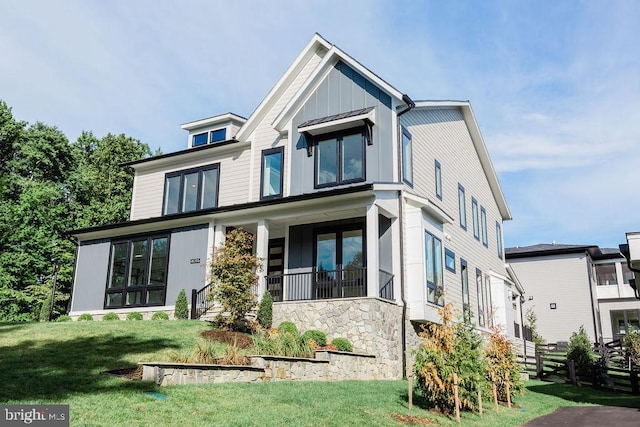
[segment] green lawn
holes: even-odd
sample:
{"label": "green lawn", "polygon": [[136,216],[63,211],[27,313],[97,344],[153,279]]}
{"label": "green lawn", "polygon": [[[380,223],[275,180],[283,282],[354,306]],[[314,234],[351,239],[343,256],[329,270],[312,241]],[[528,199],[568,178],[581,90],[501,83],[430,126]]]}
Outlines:
{"label": "green lawn", "polygon": [[[104,370],[132,366],[142,360],[168,360],[169,352],[194,346],[199,331],[208,328],[205,323],[185,321],[157,322],[147,321],[129,322],[122,321],[33,324],[0,324],[0,403],[69,403],[72,425],[111,426],[117,425],[140,426],[339,426],[348,425],[385,426],[404,425],[395,419],[402,415],[437,419],[437,424],[456,425],[451,418],[436,415],[421,407],[419,398],[411,412],[407,407],[407,383],[403,381],[304,382],[252,384],[233,384],[160,387],[150,384],[99,374]],[[595,404],[640,407],[640,398],[633,396],[595,392],[591,388],[530,381],[525,394],[517,399],[515,408],[500,407],[496,414],[489,401],[483,418],[473,414],[463,414],[463,425],[516,426],[561,406]],[[160,393],[167,398],[160,399],[145,393]]]}

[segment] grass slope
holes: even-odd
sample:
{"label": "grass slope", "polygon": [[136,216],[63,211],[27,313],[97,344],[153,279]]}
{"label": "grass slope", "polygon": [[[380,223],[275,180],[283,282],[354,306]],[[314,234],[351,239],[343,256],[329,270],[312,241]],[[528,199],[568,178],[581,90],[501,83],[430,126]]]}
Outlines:
{"label": "grass slope", "polygon": [[[142,360],[167,360],[171,351],[193,347],[199,332],[208,328],[204,323],[187,321],[155,322],[149,321],[127,322],[121,321],[30,324],[0,324],[0,403],[70,403],[71,425],[112,426],[341,426],[391,426],[404,425],[396,419],[409,415],[424,423],[432,419],[439,424],[456,425],[451,418],[436,415],[422,407],[419,398],[411,412],[407,407],[407,385],[406,381],[286,382],[255,384],[230,384],[160,387],[150,384],[99,374],[104,370],[132,366]],[[589,388],[529,381],[526,393],[515,402],[519,407],[510,409],[502,407],[495,413],[490,402],[486,402],[484,418],[474,414],[462,414],[462,424],[484,426],[515,426],[562,406],[597,404],[640,407],[639,399],[634,396],[596,392]],[[167,398],[159,399],[145,393],[159,393]]]}

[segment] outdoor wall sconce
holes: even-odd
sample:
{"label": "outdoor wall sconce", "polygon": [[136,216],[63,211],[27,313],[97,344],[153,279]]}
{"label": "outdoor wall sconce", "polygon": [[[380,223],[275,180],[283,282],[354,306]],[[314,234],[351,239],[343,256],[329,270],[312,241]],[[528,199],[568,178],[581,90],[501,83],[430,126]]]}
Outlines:
{"label": "outdoor wall sconce", "polygon": [[550,309],[556,309],[556,303],[550,303]]}

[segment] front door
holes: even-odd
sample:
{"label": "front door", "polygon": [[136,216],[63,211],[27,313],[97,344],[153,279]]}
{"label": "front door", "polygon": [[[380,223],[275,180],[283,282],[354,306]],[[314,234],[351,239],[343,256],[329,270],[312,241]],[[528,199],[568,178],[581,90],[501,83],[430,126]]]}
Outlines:
{"label": "front door", "polygon": [[269,241],[267,267],[267,274],[266,283],[267,289],[271,294],[274,301],[282,301],[282,283],[283,285],[282,275],[284,272],[284,247],[285,243],[284,239],[271,239]]}
{"label": "front door", "polygon": [[315,241],[316,256],[315,265],[316,272],[315,279],[315,298],[320,299],[365,296],[366,290],[364,248],[364,228],[362,224],[351,224],[345,227],[317,230]]}

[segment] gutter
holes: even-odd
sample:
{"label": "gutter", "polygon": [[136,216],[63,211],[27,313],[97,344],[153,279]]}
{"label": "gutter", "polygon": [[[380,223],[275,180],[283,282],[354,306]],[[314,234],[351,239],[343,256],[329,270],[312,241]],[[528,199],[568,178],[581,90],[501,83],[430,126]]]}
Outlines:
{"label": "gutter", "polygon": [[415,107],[415,103],[408,95],[404,94],[402,96],[403,103],[404,101],[407,105],[407,108],[398,113],[397,112],[397,117],[399,117],[406,113]]}

